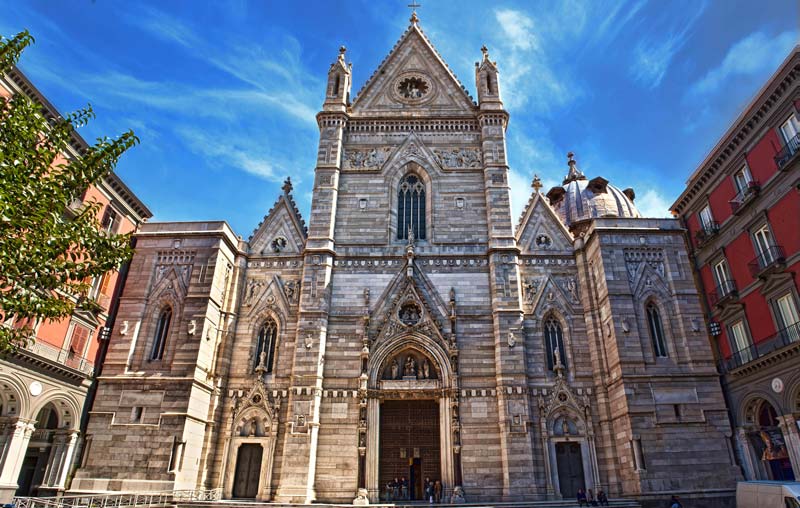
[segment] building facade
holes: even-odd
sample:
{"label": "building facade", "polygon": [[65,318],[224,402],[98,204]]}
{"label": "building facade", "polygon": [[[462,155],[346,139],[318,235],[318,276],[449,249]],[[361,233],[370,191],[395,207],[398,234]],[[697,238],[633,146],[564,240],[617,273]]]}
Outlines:
{"label": "building facade", "polygon": [[247,241],[240,240],[224,222],[152,223],[142,226],[87,432],[87,452],[70,488],[75,491],[221,488],[225,497],[305,503],[315,501],[367,503],[394,495],[385,488],[395,477],[408,481],[407,498],[421,500],[424,478],[441,481],[447,501],[572,499],[579,488],[591,488],[657,505],[677,491],[702,506],[724,505],[739,475],[731,444],[731,430],[681,229],[677,220],[641,218],[631,189],[620,190],[601,177],[586,179],[571,154],[563,184],[542,195],[538,181],[516,228],[511,217],[505,137],[508,118],[501,99],[498,68],[485,49],[474,71],[478,100],[474,102],[423,33],[414,14],[406,31],[360,92],[351,100],[352,65],[346,62],[344,47],[329,69],[326,96],[318,120],[320,132],[309,226],[299,215],[287,181],[275,205]]}
{"label": "building facade", "polygon": [[[122,280],[121,271],[108,273],[93,281],[89,297],[95,299],[102,309],[99,313],[76,311],[69,319],[39,322],[34,327],[35,341],[0,359],[0,497],[0,501],[7,502],[15,495],[52,495],[63,491],[79,446],[81,416],[96,366],[96,359],[108,332],[106,323],[115,306],[114,295]],[[83,201],[96,201],[102,205],[101,227],[110,232],[121,233],[132,232],[152,214],[113,172],[97,185],[89,188],[74,206],[77,211]],[[0,77],[0,98],[6,98],[19,93],[26,94],[53,116],[60,114],[18,69]],[[82,150],[89,146],[76,133],[64,159],[79,157]]]}
{"label": "building facade", "polygon": [[693,262],[702,288],[713,339],[736,433],[737,450],[747,479],[791,480],[800,478],[800,302],[798,296],[800,265],[800,84],[800,47],[796,47],[689,179],[686,189],[672,207],[689,231]]}

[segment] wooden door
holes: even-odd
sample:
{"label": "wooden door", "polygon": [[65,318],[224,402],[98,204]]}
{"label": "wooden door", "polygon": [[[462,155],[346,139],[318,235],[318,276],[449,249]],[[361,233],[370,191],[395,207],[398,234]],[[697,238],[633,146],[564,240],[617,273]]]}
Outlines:
{"label": "wooden door", "polygon": [[558,475],[561,495],[566,499],[570,498],[574,499],[579,489],[585,489],[583,465],[580,444],[573,442],[561,442],[555,444]]}
{"label": "wooden door", "polygon": [[234,480],[233,493],[233,498],[256,498],[258,493],[262,459],[263,449],[260,444],[249,443],[240,445],[238,450]]}

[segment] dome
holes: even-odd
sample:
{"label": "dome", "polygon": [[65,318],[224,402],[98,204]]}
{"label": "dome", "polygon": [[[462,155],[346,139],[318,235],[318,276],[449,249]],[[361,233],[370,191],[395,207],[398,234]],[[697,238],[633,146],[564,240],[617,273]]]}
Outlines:
{"label": "dome", "polygon": [[596,218],[609,217],[637,218],[642,217],[633,202],[635,198],[634,190],[630,188],[622,190],[612,185],[604,177],[598,177],[588,180],[578,168],[574,158],[574,154],[570,152],[568,156],[569,171],[561,186],[553,187],[546,195],[550,203],[564,223],[569,228],[578,223]]}

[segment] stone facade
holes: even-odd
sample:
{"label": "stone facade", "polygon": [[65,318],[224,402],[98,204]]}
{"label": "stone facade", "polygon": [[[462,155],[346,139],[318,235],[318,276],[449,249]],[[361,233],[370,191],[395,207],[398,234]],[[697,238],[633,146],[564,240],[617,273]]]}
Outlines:
{"label": "stone facade", "polygon": [[[342,49],[329,71],[326,98],[318,118],[320,138],[308,230],[292,200],[290,184],[248,241],[240,241],[224,222],[149,224],[142,228],[87,435],[87,455],[72,484],[73,491],[222,488],[225,496],[289,502],[363,502],[385,499],[387,475],[405,463],[413,483],[430,470],[442,482],[445,499],[474,501],[572,498],[576,486],[657,502],[674,492],[722,499],[731,494],[739,474],[730,445],[730,426],[707,338],[681,229],[676,221],[610,215],[589,220],[570,231],[537,186],[515,230],[511,217],[505,139],[508,117],[501,100],[497,68],[486,52],[476,67],[477,104],[465,91],[413,19],[410,26],[352,103],[350,99],[351,68]],[[381,432],[381,407],[391,402],[392,413],[420,431],[417,441],[390,457],[380,452],[400,436]],[[646,313],[653,304],[663,320],[662,355],[655,354]],[[153,360],[161,314],[172,311],[162,357]]]}

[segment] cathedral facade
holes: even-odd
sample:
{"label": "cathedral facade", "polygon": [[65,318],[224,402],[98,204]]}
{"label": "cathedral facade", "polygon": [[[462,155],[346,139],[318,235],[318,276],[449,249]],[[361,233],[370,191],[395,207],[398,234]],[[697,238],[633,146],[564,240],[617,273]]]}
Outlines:
{"label": "cathedral facade", "polygon": [[601,177],[586,179],[570,154],[563,184],[543,194],[538,179],[519,223],[512,223],[505,138],[509,116],[501,99],[498,69],[485,48],[475,70],[478,101],[470,97],[413,18],[408,29],[355,98],[350,97],[352,70],[343,47],[329,71],[326,98],[318,119],[320,136],[308,228],[291,197],[291,182],[247,242],[239,239],[224,222],[148,223],[141,228],[85,437],[84,458],[72,481],[72,491],[222,489],[222,497],[293,502],[376,502],[387,498],[387,483],[404,477],[409,499],[422,499],[424,479],[440,480],[446,501],[573,499],[578,488],[604,489],[611,497],[634,497],[647,506],[676,492],[705,506],[725,503],[740,475],[730,440],[731,430],[681,229],[676,220],[640,218],[631,189],[620,190]]}

